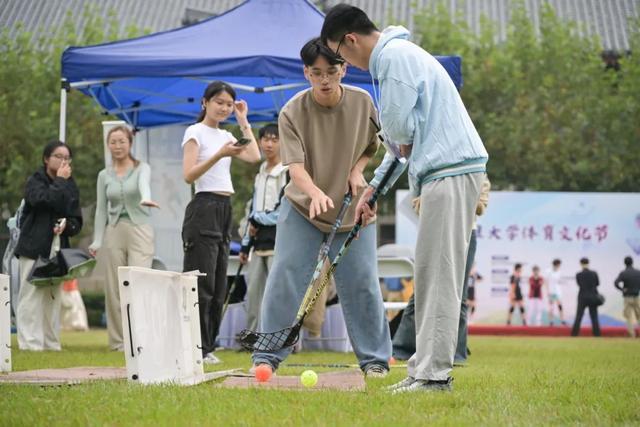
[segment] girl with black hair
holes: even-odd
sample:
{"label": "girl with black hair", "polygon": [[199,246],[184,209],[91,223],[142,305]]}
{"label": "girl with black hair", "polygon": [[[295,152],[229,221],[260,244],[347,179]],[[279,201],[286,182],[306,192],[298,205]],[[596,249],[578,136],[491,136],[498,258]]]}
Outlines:
{"label": "girl with black hair", "polygon": [[82,226],[82,219],[79,203],[79,191],[71,175],[72,150],[61,141],[51,141],[45,146],[42,157],[43,167],[36,171],[27,181],[25,188],[24,205],[20,227],[20,237],[14,254],[19,258],[20,272],[20,285],[17,312],[18,345],[21,350],[41,351],[46,350],[61,350],[59,337],[60,325],[61,292],[60,285],[41,287],[32,284],[26,279],[38,257],[49,258],[54,237],[59,235],[61,248],[69,248],[69,238],[79,233]]}
{"label": "girl with black hair", "polygon": [[[236,91],[226,82],[215,81],[208,85],[202,98],[202,110],[197,123],[187,128],[183,140],[183,175],[186,182],[195,185],[195,196],[186,209],[182,232],[184,254],[183,271],[198,270],[207,275],[198,277],[198,295],[203,356],[206,364],[220,363],[213,353],[221,320],[222,310],[227,289],[227,267],[232,219],[230,197],[234,192],[230,174],[231,158],[234,157],[252,164],[260,160],[260,152],[247,118],[248,108],[246,101],[236,101]],[[242,131],[244,141],[237,141],[231,133],[218,127],[233,113]]]}

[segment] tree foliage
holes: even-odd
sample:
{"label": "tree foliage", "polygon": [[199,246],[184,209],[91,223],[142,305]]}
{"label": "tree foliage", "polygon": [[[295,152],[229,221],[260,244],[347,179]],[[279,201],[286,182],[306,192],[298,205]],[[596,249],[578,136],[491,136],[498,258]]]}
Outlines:
{"label": "tree foliage", "polygon": [[484,18],[479,34],[472,33],[463,17],[451,15],[443,3],[432,11],[423,13],[417,18],[416,26],[422,47],[434,54],[459,54],[463,61],[464,88],[461,95],[490,155],[488,170],[495,188],[555,191],[638,191],[640,182],[640,68],[640,35],[637,21],[629,23],[632,54],[619,58],[620,70],[606,69],[601,59],[601,45],[597,38],[578,37],[578,25],[561,21],[550,5],[543,3],[540,12],[540,26],[538,35],[522,4],[518,3],[512,10],[506,41],[497,41],[495,24]]}
{"label": "tree foliage", "polygon": [[[122,33],[114,12],[104,18],[100,16],[91,8],[86,8],[81,19],[75,21],[70,13],[59,31],[51,36],[34,39],[32,34],[26,31],[18,31],[17,37],[10,37],[6,29],[0,35],[0,119],[3,125],[3,132],[0,138],[0,187],[2,191],[1,205],[4,216],[15,209],[23,195],[25,181],[42,163],[41,155],[45,144],[49,141],[58,138],[60,102],[60,68],[62,51],[69,46],[94,44],[138,35],[142,32],[135,28],[128,28]],[[95,185],[97,173],[104,166],[100,109],[91,99],[76,91],[68,93],[68,104],[74,107],[67,110],[67,142],[73,151],[73,174],[80,189],[82,206],[91,206],[95,201]]]}

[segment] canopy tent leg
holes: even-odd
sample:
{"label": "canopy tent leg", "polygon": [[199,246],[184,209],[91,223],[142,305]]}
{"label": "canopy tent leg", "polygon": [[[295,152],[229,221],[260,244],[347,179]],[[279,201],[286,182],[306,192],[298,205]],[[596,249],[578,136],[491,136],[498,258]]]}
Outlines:
{"label": "canopy tent leg", "polygon": [[66,139],[66,119],[67,97],[67,92],[70,88],[70,87],[66,79],[62,78],[61,81],[60,109],[59,132],[59,140],[65,143]]}

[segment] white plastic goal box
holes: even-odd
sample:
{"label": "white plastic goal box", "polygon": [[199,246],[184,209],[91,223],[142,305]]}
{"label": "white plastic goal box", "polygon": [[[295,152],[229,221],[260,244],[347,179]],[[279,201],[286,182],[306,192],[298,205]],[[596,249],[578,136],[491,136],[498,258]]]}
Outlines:
{"label": "white plastic goal box", "polygon": [[11,372],[12,367],[11,354],[11,333],[10,312],[11,308],[10,299],[10,283],[8,275],[0,274],[0,372]]}
{"label": "white plastic goal box", "polygon": [[197,274],[155,270],[137,267],[119,267],[118,272],[123,331],[127,373],[129,381],[147,384],[170,382],[185,385],[191,385],[206,381],[203,370],[197,288]]}

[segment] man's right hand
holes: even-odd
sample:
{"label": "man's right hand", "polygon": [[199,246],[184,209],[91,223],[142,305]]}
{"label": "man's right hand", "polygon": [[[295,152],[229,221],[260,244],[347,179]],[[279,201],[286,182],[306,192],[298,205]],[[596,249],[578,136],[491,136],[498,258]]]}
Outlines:
{"label": "man's right hand", "polygon": [[371,219],[375,217],[377,209],[377,202],[373,207],[373,208],[369,206],[368,202],[374,192],[374,187],[368,186],[364,191],[361,196],[356,207],[356,220],[362,217],[362,225],[366,226]]}
{"label": "man's right hand", "polygon": [[321,189],[316,189],[316,190],[311,197],[309,212],[310,219],[313,219],[320,214],[325,213],[330,209],[334,209],[334,204],[331,198],[329,198]]}
{"label": "man's right hand", "polygon": [[246,265],[248,261],[248,254],[244,252],[240,252],[239,255],[239,260],[241,264]]}

